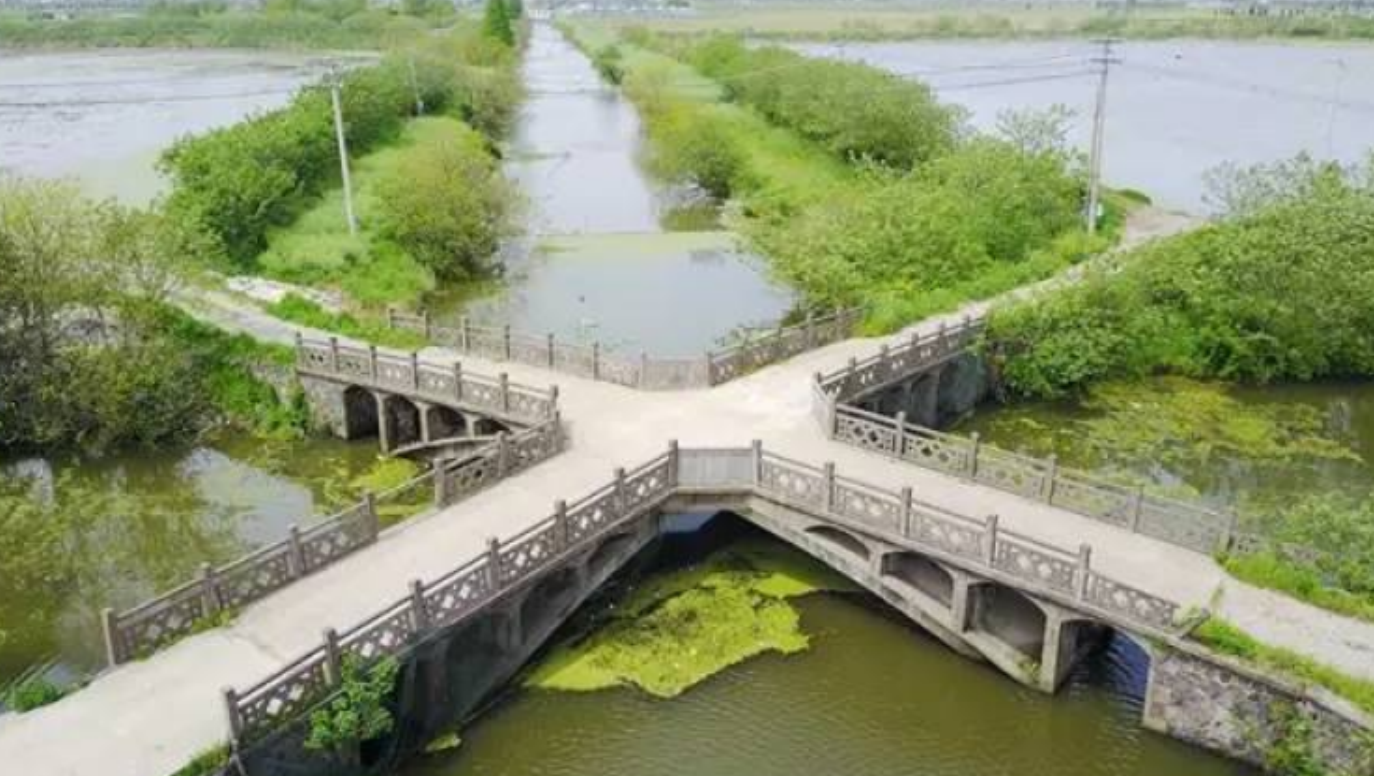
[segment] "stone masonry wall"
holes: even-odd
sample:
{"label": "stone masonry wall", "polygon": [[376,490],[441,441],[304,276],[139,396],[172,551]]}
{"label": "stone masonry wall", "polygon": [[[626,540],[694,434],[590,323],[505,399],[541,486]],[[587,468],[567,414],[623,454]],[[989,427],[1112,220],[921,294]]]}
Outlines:
{"label": "stone masonry wall", "polygon": [[1331,776],[1374,776],[1374,738],[1370,738],[1371,721],[1346,703],[1318,689],[1305,689],[1267,676],[1231,660],[1217,657],[1199,648],[1176,644],[1153,649],[1153,667],[1145,701],[1144,722],[1145,727],[1252,764],[1264,766],[1269,749],[1290,730],[1284,718],[1295,712],[1311,723],[1311,752]]}

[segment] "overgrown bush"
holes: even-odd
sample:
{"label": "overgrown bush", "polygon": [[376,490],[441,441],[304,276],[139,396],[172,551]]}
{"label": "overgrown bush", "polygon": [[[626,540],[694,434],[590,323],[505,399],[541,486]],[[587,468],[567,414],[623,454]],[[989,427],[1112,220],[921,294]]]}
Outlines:
{"label": "overgrown bush", "polygon": [[344,659],[338,692],[333,699],[311,714],[309,732],[305,745],[308,749],[324,751],[338,751],[365,741],[377,738],[391,731],[396,723],[386,703],[393,692],[399,665],[395,658],[387,657],[367,668],[351,656]]}
{"label": "overgrown bush", "polygon": [[1374,374],[1374,261],[1374,163],[1362,171],[1319,166],[1292,185],[1279,185],[1257,204],[1250,202],[1238,216],[1191,233],[1145,245],[1073,286],[995,312],[991,321],[988,341],[1000,360],[1007,387],[1020,396],[1055,397],[1104,378],[1132,378],[1155,370],[1257,383]]}

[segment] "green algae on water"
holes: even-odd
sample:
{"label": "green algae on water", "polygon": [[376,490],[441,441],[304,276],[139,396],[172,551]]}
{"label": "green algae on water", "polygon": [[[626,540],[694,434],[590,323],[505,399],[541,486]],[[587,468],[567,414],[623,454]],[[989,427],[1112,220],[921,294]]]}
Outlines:
{"label": "green algae on water", "polygon": [[561,645],[526,679],[526,686],[549,690],[590,691],[629,685],[661,698],[673,698],[724,669],[764,653],[793,654],[807,649],[810,639],[801,627],[799,614],[787,599],[821,591],[849,589],[853,586],[824,567],[794,550],[758,541],[746,541],[717,552],[698,565],[659,576],[635,590],[596,631],[580,641]]}

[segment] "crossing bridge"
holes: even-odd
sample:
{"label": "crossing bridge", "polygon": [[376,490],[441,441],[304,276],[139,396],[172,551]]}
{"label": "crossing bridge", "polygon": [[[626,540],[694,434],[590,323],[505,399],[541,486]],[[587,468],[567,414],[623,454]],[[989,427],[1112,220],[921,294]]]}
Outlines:
{"label": "crossing bridge", "polygon": [[[962,654],[987,662],[1029,686],[1052,692],[1093,632],[1105,628],[1186,650],[1177,638],[1193,619],[1186,614],[1210,606],[1258,637],[1363,676],[1373,675],[1374,629],[1229,581],[1208,553],[1113,518],[1121,509],[1094,510],[1064,500],[1060,473],[1012,471],[988,452],[986,471],[971,473],[953,442],[939,457],[946,468],[919,461],[920,425],[909,422],[861,437],[900,440],[861,445],[836,430],[854,392],[835,389],[838,374],[862,383],[885,369],[887,383],[942,363],[941,378],[898,391],[895,405],[854,407],[865,413],[953,411],[977,389],[978,370],[961,351],[982,308],[972,308],[973,320],[938,319],[881,342],[846,340],[795,353],[785,363],[741,369],[732,381],[706,388],[650,391],[514,359],[473,356],[435,347],[410,356],[333,343],[316,331],[300,343],[301,375],[336,401],[345,430],[359,428],[347,415],[349,391],[377,408],[378,434],[424,436],[421,418],[441,411],[483,416],[525,434],[556,416],[563,428],[520,450],[518,467],[502,468],[500,455],[485,459],[483,471],[505,471],[450,499],[441,486],[433,508],[305,575],[291,578],[239,612],[233,623],[190,635],[139,661],[122,663],[60,703],[25,715],[0,717],[0,760],[29,775],[98,773],[111,776],[171,773],[206,748],[232,737],[247,774],[311,773],[299,749],[300,716],[335,687],[344,655],[398,654],[407,667],[400,695],[404,735],[385,744],[402,753],[509,676],[584,597],[655,536],[661,514],[687,509],[732,511],[833,565]],[[400,433],[387,407],[404,401],[416,407],[415,429]],[[1152,693],[1180,686],[1177,658],[1155,655],[1170,669],[1152,683]],[[1167,714],[1170,705],[1147,703],[1147,714]],[[278,337],[291,344],[297,332],[283,326]],[[71,746],[72,730],[83,730],[81,746]],[[522,388],[558,382],[559,391]]]}

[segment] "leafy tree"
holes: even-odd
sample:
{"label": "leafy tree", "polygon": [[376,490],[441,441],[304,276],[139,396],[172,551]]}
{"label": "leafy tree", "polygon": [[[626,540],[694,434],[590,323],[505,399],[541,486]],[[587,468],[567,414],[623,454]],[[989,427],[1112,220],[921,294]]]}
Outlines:
{"label": "leafy tree", "polygon": [[510,11],[506,0],[487,0],[484,11],[483,20],[483,28],[486,35],[509,46],[515,46],[515,30]]}

